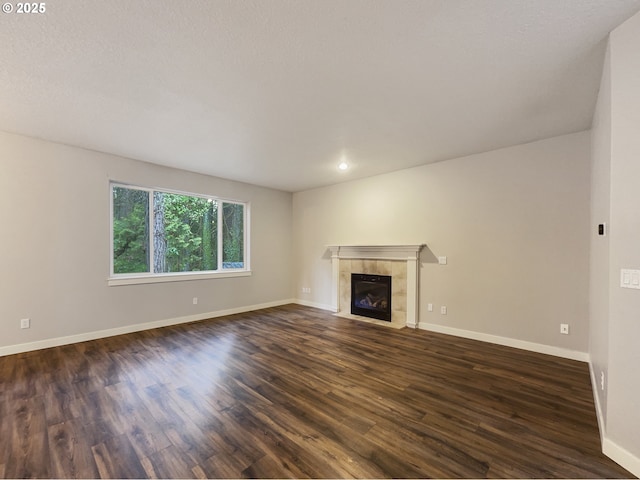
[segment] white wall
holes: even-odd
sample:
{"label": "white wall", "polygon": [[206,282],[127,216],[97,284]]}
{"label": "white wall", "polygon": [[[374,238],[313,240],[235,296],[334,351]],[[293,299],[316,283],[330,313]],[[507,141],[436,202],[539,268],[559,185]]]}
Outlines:
{"label": "white wall", "polygon": [[605,452],[636,474],[640,476],[640,375],[638,371],[640,364],[640,349],[637,344],[640,337],[640,291],[619,288],[620,268],[640,268],[640,55],[640,12],[610,34],[611,130],[610,191],[609,288],[608,351],[608,383],[607,396]]}
{"label": "white wall", "polygon": [[[420,321],[422,326],[452,328],[463,334],[477,333],[553,347],[564,352],[580,352],[585,359],[588,345],[588,321],[590,136],[584,132],[400,171],[393,173],[294,194],[294,235],[296,279],[294,288],[311,287],[311,294],[296,293],[303,302],[327,307],[331,300],[331,264],[325,245],[338,244],[427,244],[429,250],[423,255],[420,279]],[[559,335],[559,323],[570,323],[571,335]],[[448,266],[436,265],[436,256],[448,256]],[[449,307],[446,317],[439,313],[441,304]],[[427,312],[427,303],[434,303],[434,312]]]}
{"label": "white wall", "polygon": [[[288,300],[292,297],[291,220],[292,194],[163,167],[114,156],[0,132],[0,224],[3,230],[0,236],[0,353],[14,351],[5,347],[171,319]],[[246,277],[110,287],[106,285],[109,272],[110,179],[137,184],[214,195],[251,202],[251,265],[254,275]],[[26,331],[19,328],[20,318],[30,318],[32,327]],[[198,305],[192,305],[192,297],[199,297]]]}
{"label": "white wall", "polygon": [[[590,255],[589,349],[594,391],[597,397],[601,430],[605,428],[606,421],[607,399],[606,391],[608,374],[609,300],[609,231],[603,237],[598,234],[597,225],[606,223],[606,230],[610,229],[610,177],[611,155],[611,98],[610,53],[607,49],[598,99],[594,115],[591,133],[591,237]],[[601,388],[601,374],[605,374],[605,389]]]}

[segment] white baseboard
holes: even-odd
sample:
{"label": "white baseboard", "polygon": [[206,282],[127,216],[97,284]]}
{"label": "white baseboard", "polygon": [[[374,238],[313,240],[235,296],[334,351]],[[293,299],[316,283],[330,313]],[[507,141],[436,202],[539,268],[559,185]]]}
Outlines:
{"label": "white baseboard", "polygon": [[589,362],[590,379],[591,377],[592,394],[593,394],[596,411],[596,415],[600,436],[601,443],[601,447],[604,451],[604,441],[606,434],[605,424],[602,407],[600,401],[597,389],[599,384],[593,365],[590,358]]}
{"label": "white baseboard", "polygon": [[601,404],[600,399],[597,393],[599,382],[591,361],[589,361],[589,366],[593,393],[596,410],[596,415],[600,434],[602,451],[605,455],[636,476],[640,478],[640,458],[632,454],[622,447],[618,445],[607,437],[606,430],[606,425]]}
{"label": "white baseboard", "polygon": [[170,318],[146,323],[129,325],[121,327],[56,338],[49,339],[27,343],[0,347],[0,357],[20,353],[87,341],[146,330],[219,317],[289,304],[296,303],[295,298],[277,301],[216,311],[197,314],[174,318]]}
{"label": "white baseboard", "polygon": [[603,453],[624,468],[636,476],[640,478],[640,458],[632,454],[628,451],[611,440],[605,437],[603,443]]}
{"label": "white baseboard", "polygon": [[488,334],[423,322],[419,322],[418,328],[425,330],[457,336],[465,338],[487,342],[521,349],[585,362],[589,362],[589,357],[587,352],[582,352],[531,342]]}
{"label": "white baseboard", "polygon": [[301,299],[295,299],[294,303],[305,306],[317,308],[335,313],[337,313],[337,310],[333,307],[331,305],[313,302]]}

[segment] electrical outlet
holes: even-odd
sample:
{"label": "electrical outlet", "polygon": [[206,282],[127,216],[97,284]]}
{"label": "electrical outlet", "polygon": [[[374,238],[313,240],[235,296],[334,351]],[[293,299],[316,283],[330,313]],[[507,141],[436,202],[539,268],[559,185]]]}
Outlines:
{"label": "electrical outlet", "polygon": [[430,312],[434,311],[433,310],[433,304],[431,303],[429,303],[427,307],[427,310]]}
{"label": "electrical outlet", "polygon": [[442,315],[446,315],[447,313],[447,307],[442,305],[440,310]]}
{"label": "electrical outlet", "polygon": [[445,256],[439,256],[438,259],[438,263],[441,265],[446,265],[447,263],[447,257]]}
{"label": "electrical outlet", "polygon": [[302,287],[302,293],[309,294],[311,293],[311,288],[309,287]]}
{"label": "electrical outlet", "polygon": [[563,334],[568,335],[569,333],[569,325],[567,324],[560,324],[560,333]]}
{"label": "electrical outlet", "polygon": [[197,305],[198,303],[198,297],[193,297],[193,301],[192,299],[193,305]]}
{"label": "electrical outlet", "polygon": [[604,391],[605,385],[605,374],[602,370],[601,374],[600,379],[601,390]]}
{"label": "electrical outlet", "polygon": [[24,318],[26,319],[21,319],[20,324],[20,328],[22,329],[26,329],[30,328],[30,319],[28,318]]}

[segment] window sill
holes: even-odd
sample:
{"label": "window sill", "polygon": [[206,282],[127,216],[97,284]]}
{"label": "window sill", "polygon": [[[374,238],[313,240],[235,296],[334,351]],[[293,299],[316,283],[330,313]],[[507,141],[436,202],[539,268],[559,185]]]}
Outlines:
{"label": "window sill", "polygon": [[208,272],[199,272],[152,275],[136,275],[136,274],[108,277],[108,286],[115,286],[160,283],[199,280],[239,277],[252,276],[251,270],[244,270],[242,271]]}

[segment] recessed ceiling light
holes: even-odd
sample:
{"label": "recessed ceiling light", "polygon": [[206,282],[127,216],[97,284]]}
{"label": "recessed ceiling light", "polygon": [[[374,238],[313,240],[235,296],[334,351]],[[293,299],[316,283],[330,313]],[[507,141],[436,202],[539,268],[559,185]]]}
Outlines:
{"label": "recessed ceiling light", "polygon": [[343,171],[348,169],[349,167],[349,165],[344,161],[343,161],[338,165],[338,169],[343,170]]}

